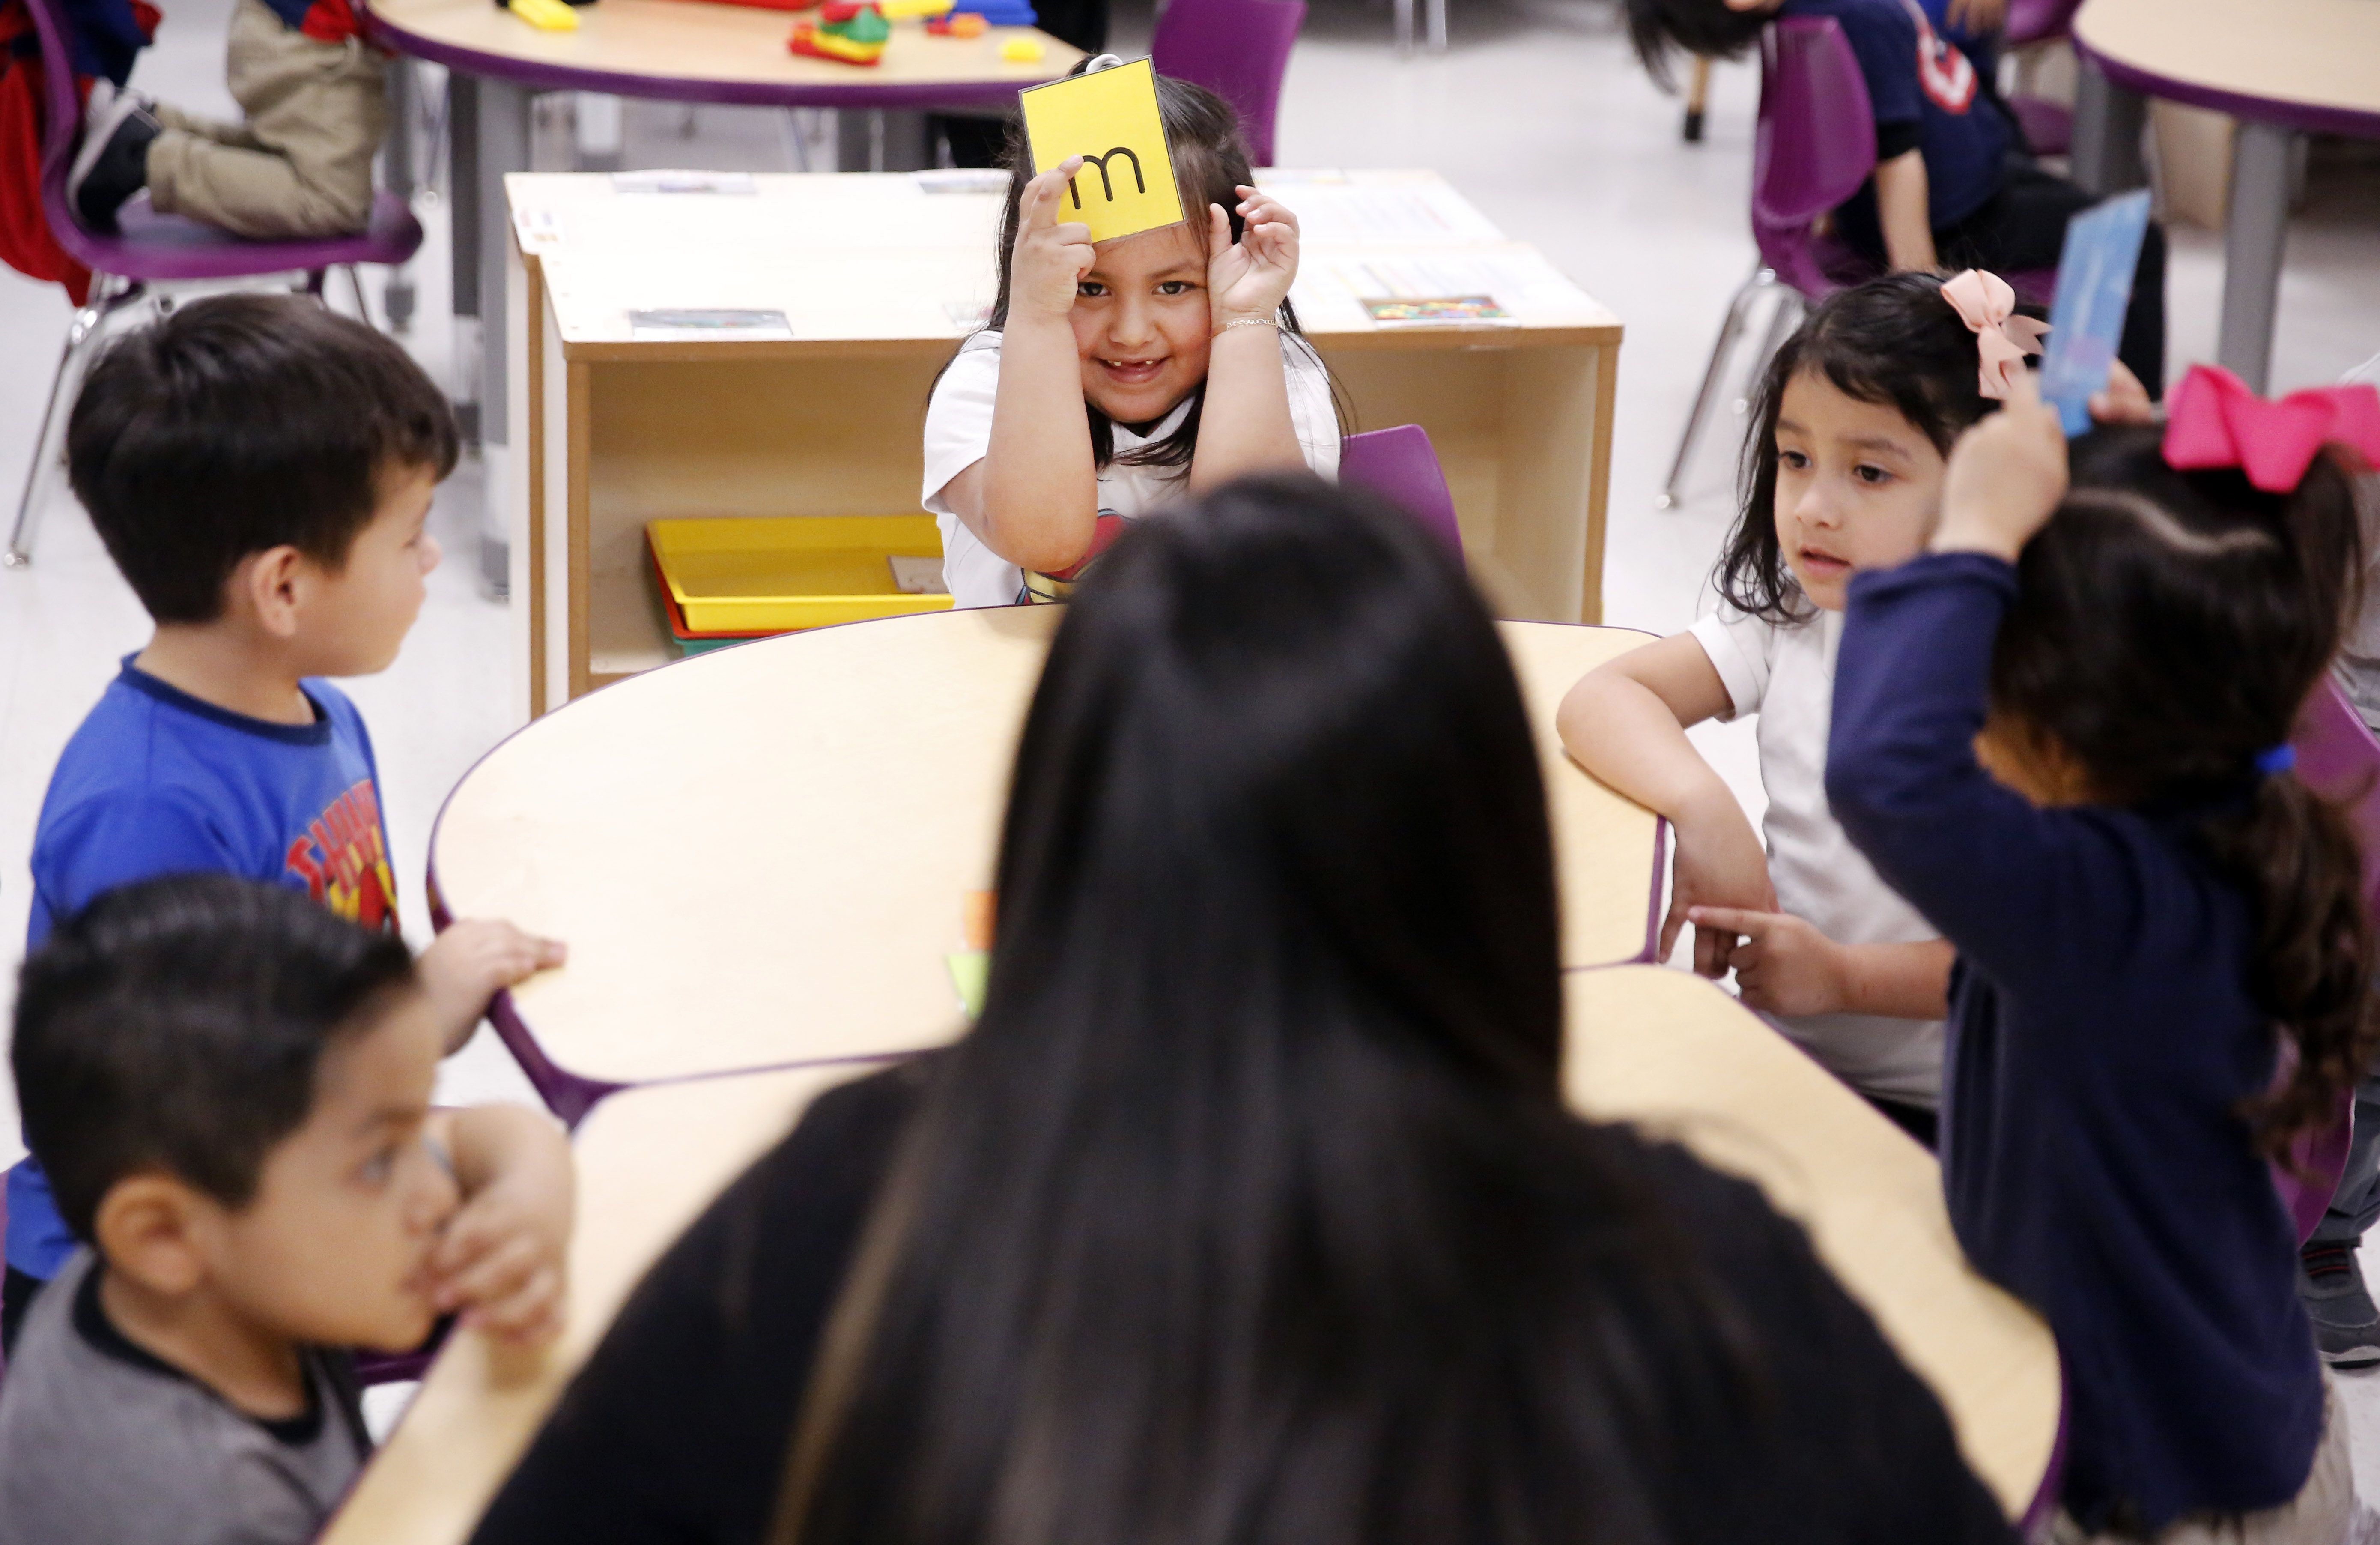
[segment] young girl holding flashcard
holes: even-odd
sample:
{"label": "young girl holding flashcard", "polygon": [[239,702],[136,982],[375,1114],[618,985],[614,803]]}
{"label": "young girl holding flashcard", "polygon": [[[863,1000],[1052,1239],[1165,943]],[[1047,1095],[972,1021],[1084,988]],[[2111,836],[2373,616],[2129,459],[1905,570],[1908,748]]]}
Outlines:
{"label": "young girl holding flashcard", "polygon": [[1232,108],[1204,88],[1159,76],[1159,109],[1187,220],[1094,245],[1085,225],[1061,222],[1069,181],[1083,164],[1075,157],[1034,176],[1020,131],[1011,133],[1011,185],[999,244],[997,298],[985,327],[964,343],[932,390],[924,433],[924,507],[940,517],[946,585],[961,608],[1060,600],[1086,563],[1133,518],[1183,494],[1245,474],[1305,468],[1335,477],[1341,437],[1327,371],[1301,333],[1287,298],[1298,266],[1296,216],[1257,187]]}

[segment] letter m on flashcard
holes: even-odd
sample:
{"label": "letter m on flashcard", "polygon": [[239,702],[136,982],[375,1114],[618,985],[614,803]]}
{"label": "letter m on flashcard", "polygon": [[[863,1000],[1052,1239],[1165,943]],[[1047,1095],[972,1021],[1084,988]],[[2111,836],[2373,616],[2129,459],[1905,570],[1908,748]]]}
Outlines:
{"label": "letter m on flashcard", "polygon": [[[1102,241],[1178,223],[1185,217],[1164,136],[1152,67],[1144,59],[1021,91],[1020,103],[1036,170],[1045,171],[1076,156],[1083,161],[1070,186],[1070,198],[1060,218],[1076,220],[1087,226],[1092,241]],[[1087,198],[1083,185],[1096,168],[1101,198]]]}

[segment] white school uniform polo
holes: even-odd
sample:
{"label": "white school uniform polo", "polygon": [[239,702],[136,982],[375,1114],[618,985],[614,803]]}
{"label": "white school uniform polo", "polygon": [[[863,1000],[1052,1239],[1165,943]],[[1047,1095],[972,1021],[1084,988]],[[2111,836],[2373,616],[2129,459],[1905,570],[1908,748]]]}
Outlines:
{"label": "white school uniform polo", "polygon": [[[1755,713],[1760,766],[1768,801],[1764,825],[1770,875],[1781,910],[1807,920],[1837,943],[1861,944],[1924,942],[1939,936],[1910,905],[1886,885],[1831,816],[1823,785],[1836,663],[1844,621],[1841,612],[1821,611],[1809,622],[1781,626],[1762,621],[1724,603],[1690,629],[1718,671],[1732,705],[1722,720]],[[1943,1024],[1840,1012],[1816,1016],[1763,1016],[1841,1078],[1868,1093],[1930,1109],[1939,1105],[1944,1049]]]}
{"label": "white school uniform polo", "polygon": [[[982,543],[941,497],[950,481],[988,454],[998,379],[1002,334],[986,330],[968,338],[932,390],[924,432],[923,507],[937,517],[943,545],[943,582],[960,608],[1014,604],[1024,599],[1022,571]],[[1286,332],[1281,337],[1292,421],[1310,469],[1335,481],[1340,457],[1340,434],[1327,372],[1308,342]],[[1112,461],[1098,472],[1099,511],[1133,518],[1149,513],[1178,495],[1187,468],[1141,468]],[[1119,424],[1114,426],[1113,447],[1116,456],[1173,432],[1189,411],[1186,399],[1142,436]]]}

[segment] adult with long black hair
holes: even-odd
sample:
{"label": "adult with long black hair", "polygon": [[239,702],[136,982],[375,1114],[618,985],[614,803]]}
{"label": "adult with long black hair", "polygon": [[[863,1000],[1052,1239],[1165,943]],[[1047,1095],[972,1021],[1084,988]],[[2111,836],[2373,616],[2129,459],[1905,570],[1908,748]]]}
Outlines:
{"label": "adult with long black hair", "polygon": [[1305,479],[1232,484],[1122,539],[1059,628],[1021,743],[998,866],[999,931],[982,1019],[958,1045],[832,1090],[689,1231],[640,1287],[479,1530],[480,1541],[657,1539],[847,1545],[1557,1545],[1560,1541],[2005,1539],[1998,1510],[1961,1461],[1943,1410],[1758,1192],[1670,1148],[1565,1113],[1555,879],[1540,774],[1518,687],[1492,622],[1451,559],[1396,513]]}

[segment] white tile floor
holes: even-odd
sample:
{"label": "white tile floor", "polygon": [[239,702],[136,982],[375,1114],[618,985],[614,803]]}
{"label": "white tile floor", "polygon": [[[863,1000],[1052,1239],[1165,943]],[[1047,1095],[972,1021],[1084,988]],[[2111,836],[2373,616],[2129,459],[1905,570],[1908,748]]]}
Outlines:
{"label": "white tile floor", "polygon": [[[1452,50],[1444,56],[1392,57],[1387,7],[1376,0],[1315,0],[1284,91],[1278,151],[1285,165],[1427,165],[1448,176],[1514,237],[1533,242],[1627,322],[1610,485],[1605,614],[1611,623],[1667,632],[1689,623],[1731,509],[1728,491],[1738,420],[1725,419],[1707,438],[1684,506],[1661,512],[1653,504],[1727,297],[1754,262],[1745,223],[1755,80],[1743,66],[1718,70],[1704,144],[1681,143],[1678,103],[1658,93],[1629,58],[1611,0],[1470,0],[1454,9]],[[55,752],[126,653],[144,639],[144,619],[67,493],[54,493],[33,568],[0,575],[0,966],[13,970],[29,904],[25,855]],[[451,556],[396,666],[350,687],[374,729],[409,934],[427,933],[421,875],[431,825],[444,791],[506,729],[505,610],[475,591],[478,472],[468,465],[442,492],[433,526]],[[2277,387],[2322,383],[2380,349],[2380,160],[2367,154],[2323,176],[2292,229],[2274,364]],[[60,291],[0,269],[0,493],[14,498],[69,310]],[[785,140],[774,114],[703,108],[686,137],[682,108],[631,103],[626,120],[626,164],[787,169]],[[140,65],[134,85],[192,109],[233,114],[222,83],[222,42],[230,0],[180,0]],[[2218,237],[2176,229],[2169,293],[2173,360],[2211,358],[2222,266]],[[415,266],[421,301],[410,341],[434,374],[449,373],[444,206],[423,201],[430,241]],[[483,1036],[447,1067],[449,1098],[529,1097],[526,1083],[492,1037]],[[1764,803],[1746,729],[1696,732],[1755,815]],[[2365,1494],[2380,1496],[2380,1378],[2350,1382]],[[1148,0],[1119,0],[1115,46],[1127,52],[1148,36]],[[0,1087],[0,1163],[17,1153],[13,1111]]]}

